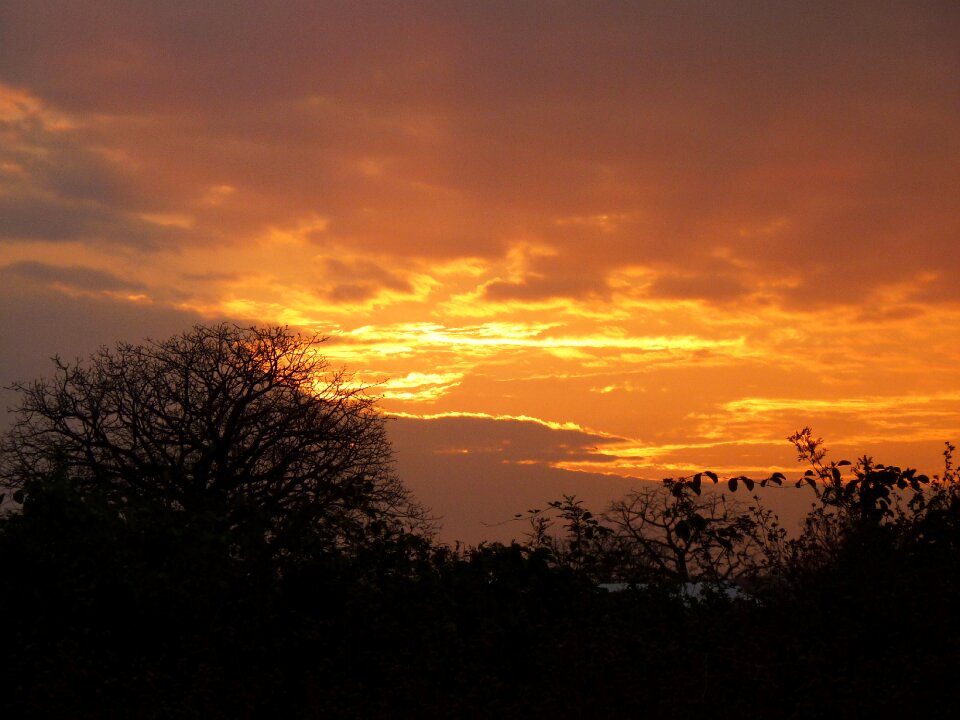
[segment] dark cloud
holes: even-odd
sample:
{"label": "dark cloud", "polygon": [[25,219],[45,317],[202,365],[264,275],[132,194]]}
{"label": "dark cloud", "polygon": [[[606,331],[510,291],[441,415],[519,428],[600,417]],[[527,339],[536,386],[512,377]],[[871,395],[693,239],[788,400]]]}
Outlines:
{"label": "dark cloud", "polygon": [[364,260],[342,260],[334,258],[325,258],[321,263],[329,284],[323,295],[336,302],[361,302],[372,298],[385,289],[405,293],[413,292],[413,285],[398,274],[383,268],[372,262]]}
{"label": "dark cloud", "polygon": [[398,472],[419,499],[431,508],[441,521],[441,539],[448,542],[459,540],[470,543],[521,538],[530,527],[522,521],[513,521],[514,515],[535,508],[546,508],[548,503],[565,495],[575,495],[595,510],[601,510],[644,481],[592,473],[573,472],[549,466],[548,462],[599,457],[590,449],[611,439],[580,431],[554,430],[534,422],[477,418],[443,418],[427,420],[400,418],[388,423],[388,431],[396,453]]}
{"label": "dark cloud", "polygon": [[[26,381],[53,373],[50,358],[56,355],[69,359],[85,358],[102,346],[112,346],[118,341],[140,342],[148,337],[163,338],[188,329],[203,319],[194,314],[158,305],[138,304],[101,297],[71,297],[44,287],[33,279],[32,274],[56,275],[57,271],[48,267],[21,267],[19,273],[3,271],[3,280],[0,284],[0,304],[4,309],[0,316],[0,388],[5,388],[15,381]],[[15,404],[17,396],[7,390],[0,390],[0,411]],[[100,286],[113,282],[109,277],[98,279],[94,273],[87,280]],[[0,415],[0,428],[11,419]]]}
{"label": "dark cloud", "polygon": [[649,291],[652,296],[660,298],[697,299],[719,302],[732,301],[740,298],[749,291],[737,280],[728,276],[706,274],[702,276],[695,276],[665,275],[656,279],[652,284]]}
{"label": "dark cloud", "polygon": [[897,322],[907,320],[914,320],[924,315],[925,309],[921,306],[908,304],[893,306],[870,306],[864,309],[857,317],[857,322],[870,323],[880,323]]}
{"label": "dark cloud", "polygon": [[575,278],[558,276],[528,278],[518,282],[504,281],[493,281],[484,287],[484,298],[495,301],[507,301],[511,300],[530,301],[547,300],[557,298],[570,298],[583,299],[597,293],[603,280],[601,273],[588,273]]}
{"label": "dark cloud", "polygon": [[324,295],[329,299],[335,302],[361,302],[375,297],[378,291],[378,287],[368,284],[336,284]]}
{"label": "dark cloud", "polygon": [[577,246],[567,247],[561,244],[562,252],[544,256],[535,255],[527,260],[522,279],[516,280],[495,280],[484,286],[484,298],[495,301],[513,300],[528,301],[546,300],[556,298],[605,299],[609,294],[605,276],[609,268],[604,260],[594,258]]}
{"label": "dark cloud", "polygon": [[177,243],[188,234],[183,229],[154,223],[130,215],[121,207],[78,203],[73,200],[42,195],[20,196],[0,196],[0,239],[9,242],[46,241],[58,242],[77,241],[131,246],[145,251]]}
{"label": "dark cloud", "polygon": [[123,163],[109,160],[101,143],[110,141],[92,136],[22,92],[0,85],[0,187],[0,239],[11,242],[40,241],[80,241],[124,245],[135,248],[150,249],[177,242],[183,237],[183,229],[153,222],[141,216],[164,208],[148,193],[139,191],[141,183]]}
{"label": "dark cloud", "polygon": [[391,432],[399,437],[409,432],[424,440],[434,451],[443,454],[465,453],[495,456],[497,462],[547,464],[563,462],[588,461],[604,463],[612,461],[612,456],[599,453],[598,449],[625,440],[577,429],[556,429],[534,421],[463,416],[453,416],[419,420],[400,418],[392,420],[398,427]]}
{"label": "dark cloud", "polygon": [[60,285],[79,290],[95,292],[104,291],[141,291],[145,289],[144,285],[138,282],[123,279],[111,273],[93,268],[73,265],[61,266],[32,261],[22,261],[0,267],[0,278],[8,278],[14,277],[34,281],[42,285]]}
{"label": "dark cloud", "polygon": [[185,273],[181,276],[186,280],[197,282],[208,282],[212,283],[233,281],[237,280],[241,277],[239,273],[233,272],[228,272],[210,271],[212,272],[192,273]]}

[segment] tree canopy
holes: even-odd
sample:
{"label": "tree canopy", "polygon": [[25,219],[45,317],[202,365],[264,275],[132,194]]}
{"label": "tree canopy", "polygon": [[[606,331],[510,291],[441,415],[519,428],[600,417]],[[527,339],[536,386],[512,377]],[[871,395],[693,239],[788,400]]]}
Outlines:
{"label": "tree canopy", "polygon": [[222,324],[209,327],[200,326],[167,340],[102,348],[85,362],[68,362],[56,356],[53,376],[14,385],[20,400],[14,425],[0,443],[0,481],[8,488],[27,492],[31,479],[60,473],[76,486],[108,494],[118,508],[146,500],[193,515],[206,514],[228,527],[255,526],[274,538],[288,531],[318,533],[331,542],[349,544],[368,533],[423,525],[423,514],[395,474],[382,415],[375,409],[374,400],[343,371],[333,370],[317,349],[323,338],[298,335],[283,327],[245,328]]}

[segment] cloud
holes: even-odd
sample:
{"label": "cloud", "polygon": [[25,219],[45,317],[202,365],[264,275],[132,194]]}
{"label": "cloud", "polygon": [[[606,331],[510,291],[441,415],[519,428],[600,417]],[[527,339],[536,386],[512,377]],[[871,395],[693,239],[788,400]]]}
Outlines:
{"label": "cloud", "polygon": [[16,277],[37,282],[44,285],[51,285],[89,292],[117,291],[140,292],[146,289],[141,283],[123,279],[111,273],[93,268],[72,265],[66,266],[58,266],[32,261],[21,261],[0,267],[0,277]]}
{"label": "cloud", "polygon": [[54,242],[85,241],[94,243],[130,245],[146,250],[157,249],[173,241],[177,241],[185,235],[179,229],[142,220],[116,208],[78,203],[73,200],[39,195],[11,195],[0,197],[0,239],[9,242],[50,241]]}
{"label": "cloud", "polygon": [[515,242],[508,249],[506,260],[497,267],[501,274],[480,286],[482,298],[493,303],[507,303],[514,301],[531,304],[564,298],[579,301],[601,302],[609,297],[609,290],[604,277],[605,271],[602,265],[591,267],[591,262],[579,262],[576,254],[565,253],[551,244]]}
{"label": "cloud", "polygon": [[522,523],[510,521],[514,515],[535,507],[544,508],[548,502],[570,493],[586,499],[590,507],[601,509],[624,494],[639,481],[586,472],[572,472],[555,466],[561,460],[595,455],[593,448],[613,439],[583,430],[557,429],[531,419],[525,420],[451,416],[422,419],[410,417],[397,418],[388,423],[388,432],[396,452],[399,472],[417,496],[441,518],[443,540],[476,543],[482,540],[520,538],[527,529]]}
{"label": "cloud", "polygon": [[471,454],[494,455],[498,462],[510,464],[533,464],[556,465],[560,463],[591,460],[601,464],[612,460],[597,449],[625,440],[580,428],[549,423],[533,418],[492,417],[481,414],[462,414],[454,413],[420,417],[412,416],[394,416],[402,426],[413,420],[418,432],[436,454]]}
{"label": "cloud", "polygon": [[151,220],[144,214],[156,206],[135,191],[136,184],[121,164],[113,161],[100,147],[91,146],[91,140],[78,120],[50,108],[27,92],[0,83],[0,169],[0,239],[10,242],[46,241],[61,242],[78,240],[99,243],[126,245],[143,249],[152,249],[183,237],[179,228]]}
{"label": "cloud", "polygon": [[327,289],[324,293],[326,297],[336,302],[356,303],[374,298],[386,289],[401,294],[412,294],[415,290],[413,283],[394,272],[389,271],[368,260],[355,259],[345,260],[328,257],[322,260],[323,271],[328,280]]}
{"label": "cloud", "polygon": [[382,393],[383,397],[392,400],[401,400],[409,402],[432,402],[447,394],[459,385],[463,378],[463,373],[457,372],[433,373],[423,373],[411,372],[404,376],[388,378],[375,383],[375,389]]}
{"label": "cloud", "polygon": [[[808,302],[853,302],[902,273],[959,263],[951,188],[957,184],[957,115],[950,104],[956,75],[953,43],[959,20],[950,6],[934,3],[906,12],[854,3],[808,11],[788,5],[758,12],[718,2],[691,9],[561,6],[536,11],[506,7],[393,9],[361,3],[342,7],[294,6],[266,14],[257,4],[207,5],[201,10],[133,3],[107,4],[99,13],[81,13],[67,4],[33,4],[6,12],[1,56],[7,78],[84,126],[75,136],[90,156],[58,159],[57,197],[92,197],[116,208],[147,204],[141,188],[151,187],[155,212],[193,213],[196,232],[153,242],[238,242],[266,225],[282,226],[317,211],[330,219],[329,238],[359,252],[391,252],[407,258],[504,257],[522,237],[554,246],[556,258],[523,278],[488,277],[489,300],[596,299],[617,267],[640,263],[661,268],[663,298],[690,291],[706,303],[735,301],[732,289],[786,274],[797,276],[796,289],[772,291],[772,298],[796,308]],[[711,285],[712,270],[702,261],[721,246],[746,263],[722,287]],[[347,281],[328,291],[333,301],[370,298],[373,286]],[[148,242],[120,222],[98,233],[115,242]],[[93,163],[96,147],[123,158],[124,182],[116,182],[117,163]],[[228,186],[236,190],[221,206],[202,203],[210,188]],[[110,200],[126,188],[137,197]]]}
{"label": "cloud", "polygon": [[672,275],[657,277],[648,290],[652,296],[660,298],[699,299],[719,302],[736,300],[743,297],[748,291],[739,281],[728,276],[720,275],[688,276]]}

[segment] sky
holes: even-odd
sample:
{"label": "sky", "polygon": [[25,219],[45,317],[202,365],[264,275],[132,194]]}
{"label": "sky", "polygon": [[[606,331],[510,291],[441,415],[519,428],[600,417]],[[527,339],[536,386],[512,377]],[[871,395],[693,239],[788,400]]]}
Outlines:
{"label": "sky", "polygon": [[[322,352],[382,398],[402,478],[439,519],[444,540],[505,539],[525,529],[509,522],[513,514],[573,492],[598,508],[644,482],[709,469],[728,475],[802,472],[786,436],[807,425],[824,438],[833,458],[863,456],[937,472],[945,440],[960,440],[960,8],[956,2],[374,2],[0,2],[0,383],[48,375],[51,355],[86,356],[102,344],[167,336],[203,322],[279,323],[328,337]],[[811,498],[785,493],[773,502],[803,504]]]}

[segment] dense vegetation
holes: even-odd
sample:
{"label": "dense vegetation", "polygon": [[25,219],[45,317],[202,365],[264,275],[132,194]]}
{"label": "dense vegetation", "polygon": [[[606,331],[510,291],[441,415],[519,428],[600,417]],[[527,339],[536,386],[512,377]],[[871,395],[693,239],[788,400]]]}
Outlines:
{"label": "dense vegetation", "polygon": [[306,393],[298,363],[316,363],[308,342],[281,329],[247,330],[202,327],[170,341],[100,353],[86,367],[58,363],[56,378],[22,386],[18,422],[3,440],[0,468],[8,496],[0,525],[1,576],[0,712],[6,717],[586,717],[626,712],[653,717],[803,717],[908,712],[950,717],[960,695],[953,665],[960,654],[960,491],[949,444],[942,473],[929,477],[864,457],[854,463],[828,462],[821,443],[807,428],[791,438],[808,468],[795,491],[809,493],[813,505],[801,532],[790,536],[750,493],[786,478],[719,478],[711,472],[649,484],[597,515],[569,496],[518,518],[530,528],[522,542],[453,549],[433,543],[422,514],[390,471],[382,428],[367,399],[338,376]]}

